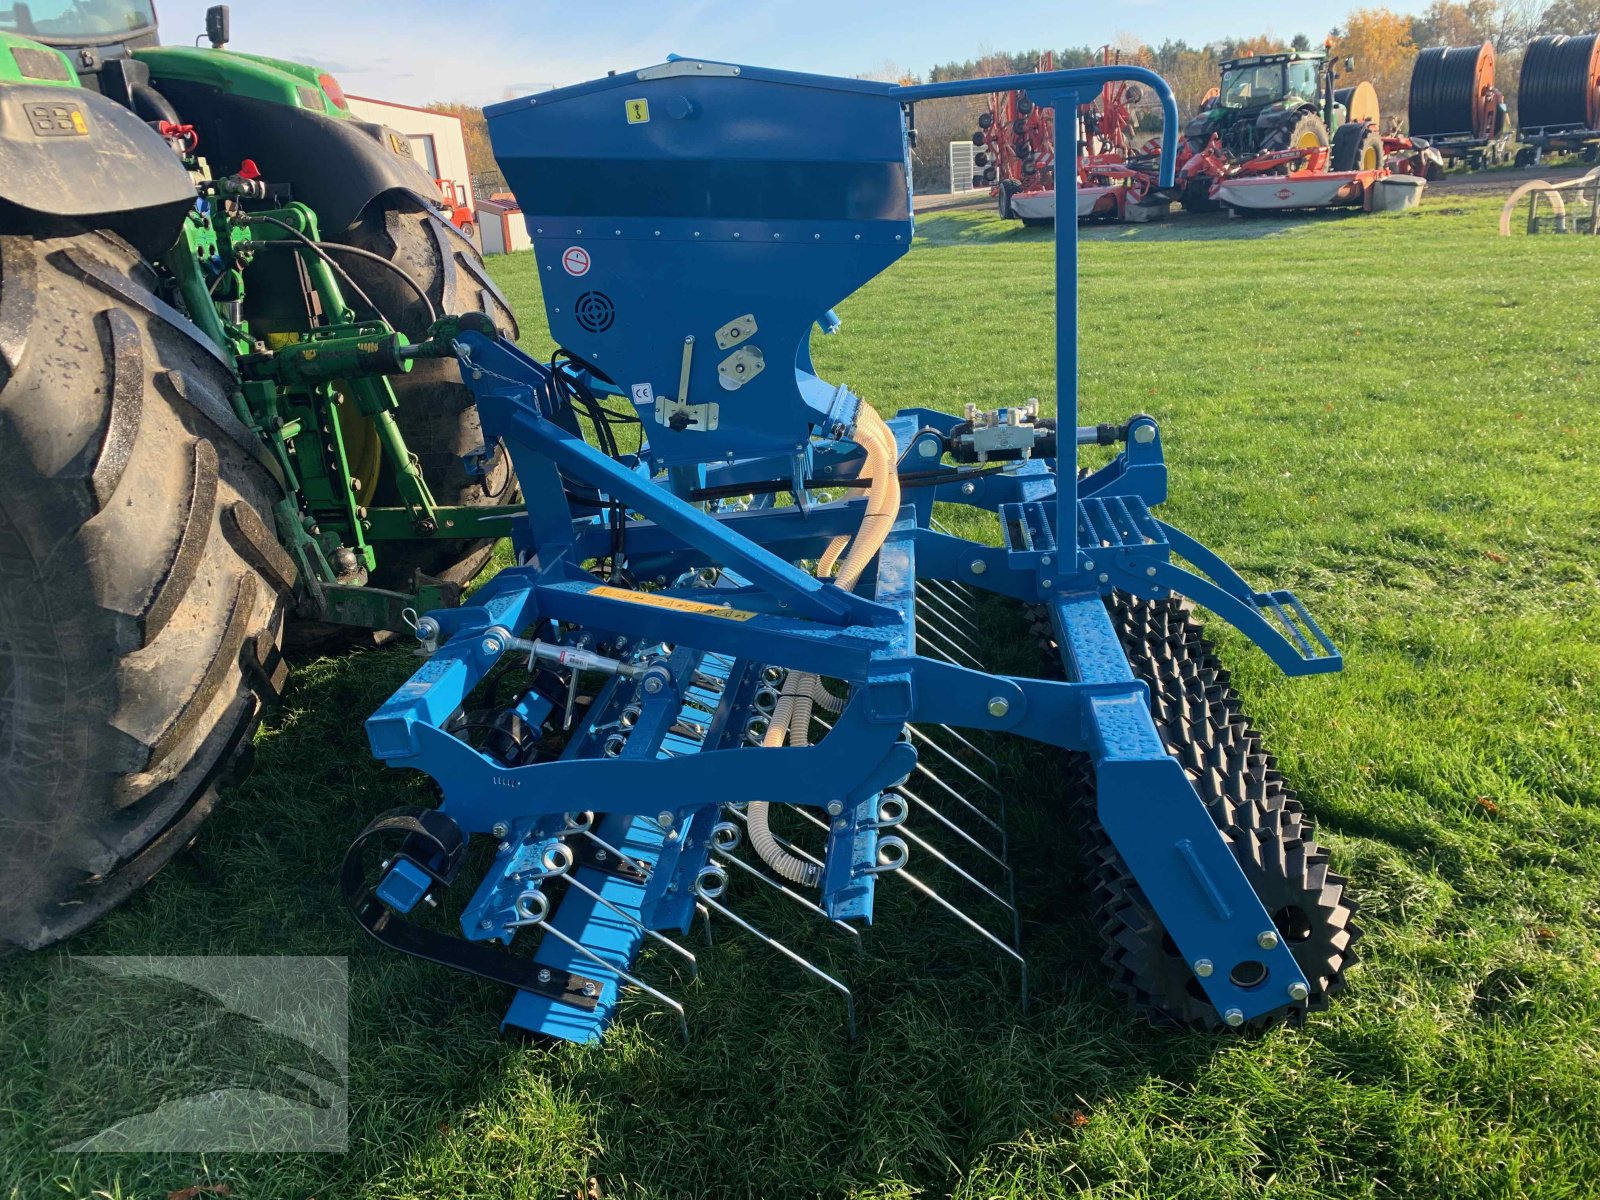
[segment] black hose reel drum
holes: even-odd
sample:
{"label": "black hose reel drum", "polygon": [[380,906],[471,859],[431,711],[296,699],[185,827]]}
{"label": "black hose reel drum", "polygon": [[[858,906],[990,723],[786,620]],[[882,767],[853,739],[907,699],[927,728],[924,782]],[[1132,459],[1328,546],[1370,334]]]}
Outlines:
{"label": "black hose reel drum", "polygon": [[1532,39],[1526,48],[1519,79],[1519,129],[1525,134],[1594,130],[1600,127],[1600,35],[1590,33],[1582,36],[1546,35]]}
{"label": "black hose reel drum", "polygon": [[1432,140],[1464,138],[1486,141],[1499,135],[1499,104],[1484,102],[1494,88],[1496,57],[1491,42],[1475,47],[1431,47],[1420,51],[1413,68],[1409,96],[1409,131],[1411,136]]}

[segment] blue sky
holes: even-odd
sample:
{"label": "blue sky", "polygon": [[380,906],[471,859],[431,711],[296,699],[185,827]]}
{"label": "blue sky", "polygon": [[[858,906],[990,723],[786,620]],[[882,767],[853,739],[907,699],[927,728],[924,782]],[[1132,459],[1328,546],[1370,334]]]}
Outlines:
{"label": "blue sky", "polygon": [[[1306,0],[1286,24],[1283,5],[1265,0],[1125,0],[1121,3],[996,3],[992,0],[687,0],[670,5],[633,0],[449,0],[387,0],[382,4],[347,0],[232,0],[234,48],[327,65],[351,93],[408,103],[450,100],[486,103],[658,62],[671,53],[789,69],[850,75],[878,72],[890,64],[923,74],[933,64],[989,51],[1111,42],[1126,33],[1156,44],[1170,36],[1197,43],[1270,29],[1286,37],[1301,31],[1316,39],[1342,20],[1352,0]],[[203,30],[204,0],[156,0],[166,42],[186,43]]]}

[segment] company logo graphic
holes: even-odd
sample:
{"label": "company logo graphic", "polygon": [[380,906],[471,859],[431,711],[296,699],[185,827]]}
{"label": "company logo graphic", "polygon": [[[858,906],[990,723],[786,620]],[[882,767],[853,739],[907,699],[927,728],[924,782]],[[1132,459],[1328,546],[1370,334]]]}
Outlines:
{"label": "company logo graphic", "polygon": [[48,1124],[51,1146],[69,1152],[339,1151],[345,1148],[347,1112],[347,977],[343,958],[279,957],[65,957],[57,963],[49,1007],[50,1085]]}

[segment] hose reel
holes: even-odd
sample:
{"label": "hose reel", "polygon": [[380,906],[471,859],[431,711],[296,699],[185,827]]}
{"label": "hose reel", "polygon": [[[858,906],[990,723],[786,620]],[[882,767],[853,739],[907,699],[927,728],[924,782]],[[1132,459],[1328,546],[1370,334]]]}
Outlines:
{"label": "hose reel", "polygon": [[1579,36],[1547,35],[1535,38],[1527,45],[1519,77],[1519,128],[1523,131],[1591,130],[1600,127],[1600,34],[1588,34]]}
{"label": "hose reel", "polygon": [[1498,103],[1484,103],[1495,82],[1495,50],[1488,41],[1478,47],[1430,47],[1420,52],[1413,69],[1409,93],[1409,129],[1411,136],[1432,139],[1469,136],[1480,140],[1497,136]]}

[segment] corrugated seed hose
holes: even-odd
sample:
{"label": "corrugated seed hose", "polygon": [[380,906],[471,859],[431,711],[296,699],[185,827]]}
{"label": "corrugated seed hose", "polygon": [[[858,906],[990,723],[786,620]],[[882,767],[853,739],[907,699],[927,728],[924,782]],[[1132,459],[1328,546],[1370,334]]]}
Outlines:
{"label": "corrugated seed hose", "polygon": [[[897,472],[897,446],[892,433],[873,409],[863,406],[855,431],[867,455],[863,469],[870,480],[866,510],[854,538],[835,537],[818,561],[817,576],[827,578],[848,541],[851,549],[844,556],[836,581],[842,589],[852,592],[871,561],[878,554],[891,531],[900,506],[901,490]],[[790,670],[785,680],[761,745],[774,748],[786,743],[802,747],[809,744],[809,727],[814,705],[834,714],[843,710],[844,700],[829,693],[815,674]],[[757,853],[781,878],[805,886],[818,886],[821,867],[780,847],[769,827],[770,802],[750,801],[747,814],[748,838]]]}

